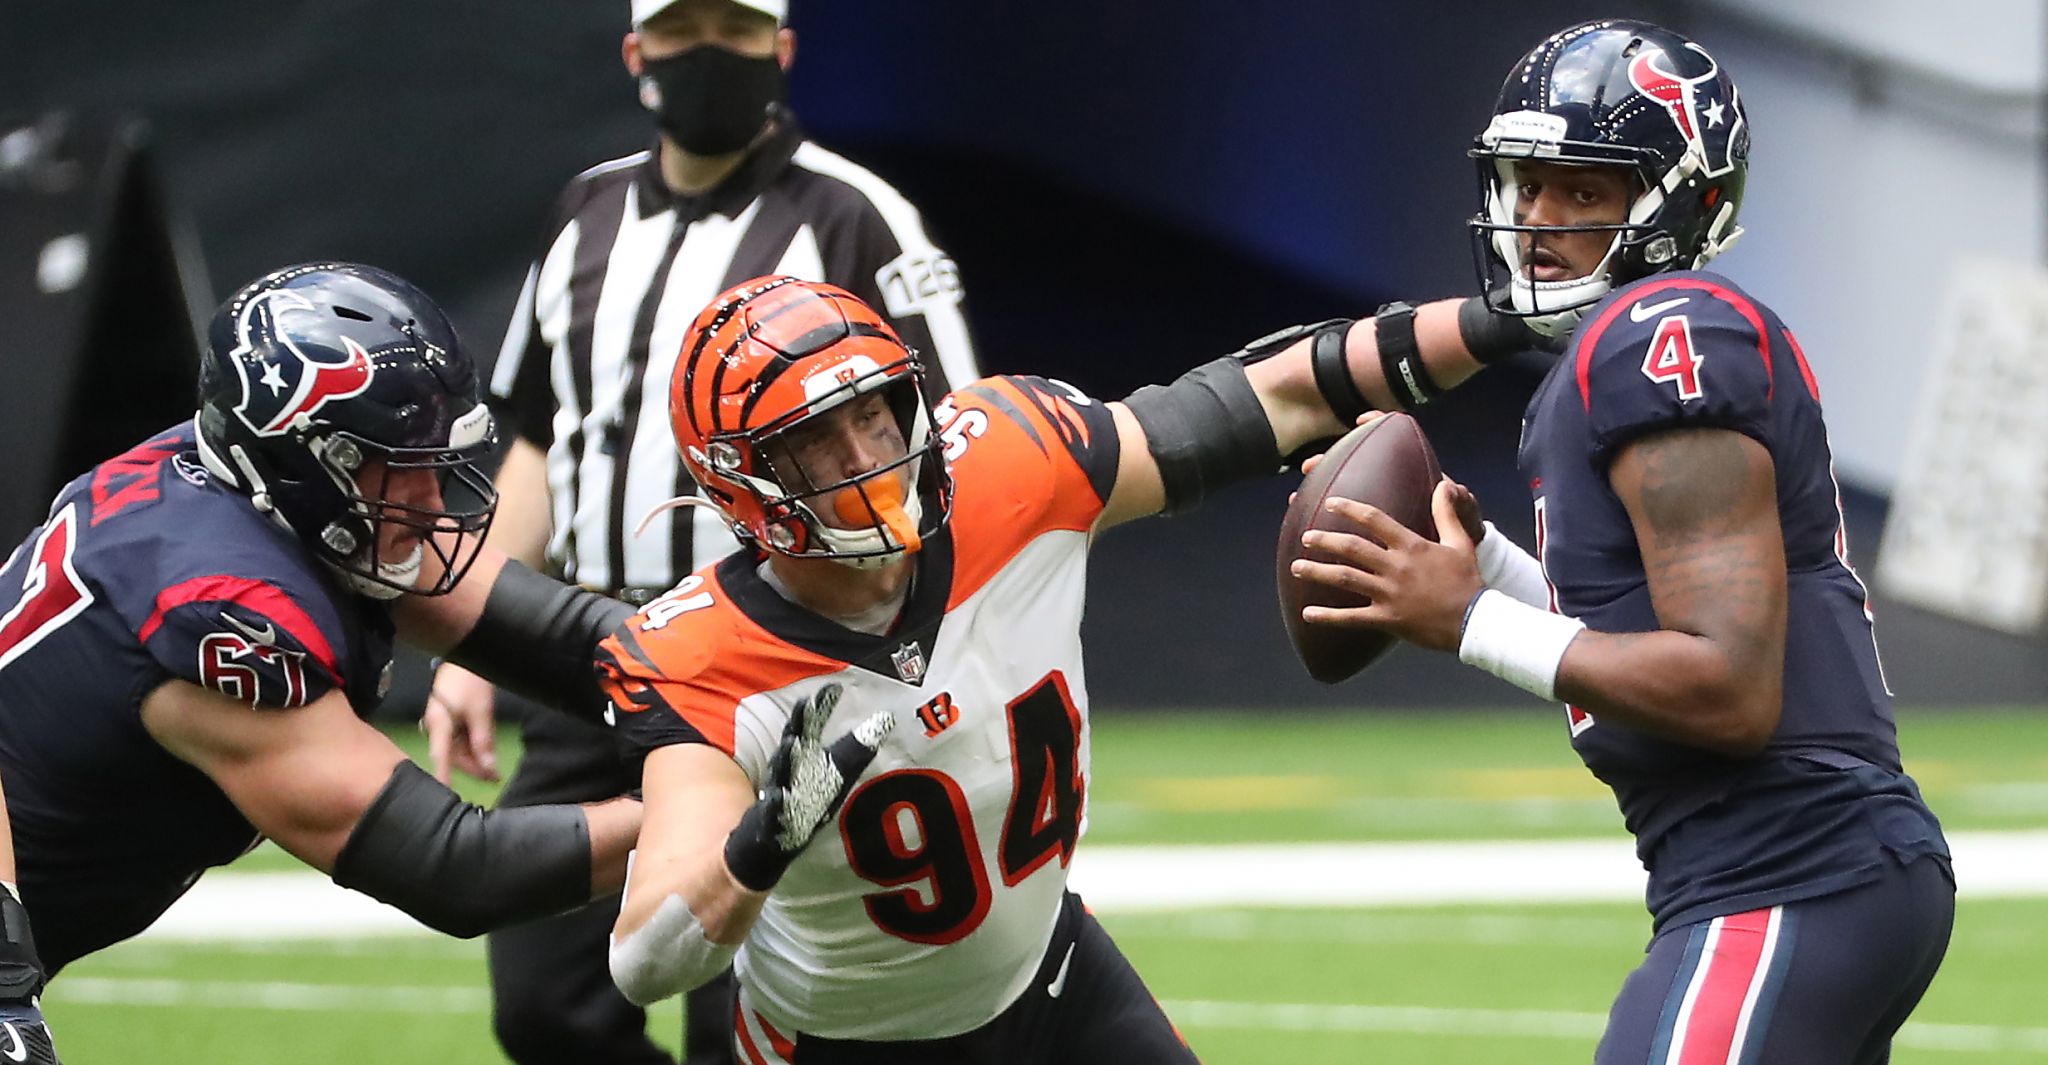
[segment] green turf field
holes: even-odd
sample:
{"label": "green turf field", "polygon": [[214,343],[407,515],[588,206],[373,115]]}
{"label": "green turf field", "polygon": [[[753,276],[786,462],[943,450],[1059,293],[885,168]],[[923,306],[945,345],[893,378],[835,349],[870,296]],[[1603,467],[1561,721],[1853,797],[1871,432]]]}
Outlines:
{"label": "green turf field", "polygon": [[[1250,909],[1104,915],[1106,922],[1205,1061],[1215,1064],[1587,1062],[1613,989],[1641,952],[1648,921],[1636,905],[1605,904],[1304,910]],[[1611,801],[1573,760],[1554,714],[1539,710],[1521,714],[1335,718],[1274,715],[1111,716],[1097,723],[1090,842],[1115,844],[1597,837],[1621,833]],[[461,1065],[501,1061],[490,1038],[481,944],[418,937],[339,943],[184,944],[143,941],[117,947],[66,970],[45,1003],[67,1063],[314,1064],[365,1060]],[[1964,900],[1947,966],[1893,1055],[1895,1064],[2048,1062],[2048,899]],[[1901,711],[1907,761],[1951,830],[2048,829],[2048,710],[1919,714]],[[253,868],[290,868],[292,860],[271,850],[244,859]],[[671,1039],[679,1026],[673,1002],[657,1012],[656,1033]]]}

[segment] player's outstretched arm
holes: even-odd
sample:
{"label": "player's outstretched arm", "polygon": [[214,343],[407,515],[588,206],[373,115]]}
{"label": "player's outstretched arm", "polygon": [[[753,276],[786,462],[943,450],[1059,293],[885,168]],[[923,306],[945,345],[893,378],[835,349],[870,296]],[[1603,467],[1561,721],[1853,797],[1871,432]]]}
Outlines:
{"label": "player's outstretched arm", "polygon": [[835,682],[796,703],[758,792],[730,756],[706,744],[685,743],[659,747],[648,755],[643,776],[648,813],[609,950],[613,979],[627,999],[641,1005],[699,986],[725,969],[778,881],[836,812],[894,726],[893,714],[879,710],[828,743],[823,732],[842,691]]}
{"label": "player's outstretched arm", "polygon": [[464,802],[405,757],[391,740],[356,716],[339,690],[296,709],[256,707],[183,680],[171,680],[151,692],[142,702],[142,722],[159,744],[212,779],[260,832],[342,884],[391,904],[438,930],[465,937],[565,910],[618,889],[640,818],[639,803],[626,799],[584,806],[558,805],[488,811]]}
{"label": "player's outstretched arm", "polygon": [[405,596],[395,601],[391,612],[401,635],[409,642],[467,668],[505,688],[576,718],[600,722],[607,701],[589,668],[597,643],[633,613],[630,605],[537,573],[486,544],[481,547],[474,565],[452,592],[438,597]]}
{"label": "player's outstretched arm", "polygon": [[[434,776],[446,784],[452,767],[480,780],[499,780],[495,764],[495,685],[455,662],[445,662],[436,669],[428,700],[419,723],[428,737]],[[530,567],[539,569],[551,527],[544,451],[522,436],[513,436],[494,482],[500,497],[489,540],[493,548]]]}
{"label": "player's outstretched arm", "polygon": [[1241,353],[1196,368],[1170,385],[1146,387],[1120,403],[1108,404],[1120,434],[1118,478],[1096,526],[1101,530],[1152,513],[1186,510],[1222,486],[1279,469],[1282,458],[1313,442],[1343,434],[1365,412],[1408,409],[1469,378],[1486,364],[1534,346],[1520,321],[1492,316],[1478,299],[1437,301],[1403,314],[1298,328],[1255,341]]}

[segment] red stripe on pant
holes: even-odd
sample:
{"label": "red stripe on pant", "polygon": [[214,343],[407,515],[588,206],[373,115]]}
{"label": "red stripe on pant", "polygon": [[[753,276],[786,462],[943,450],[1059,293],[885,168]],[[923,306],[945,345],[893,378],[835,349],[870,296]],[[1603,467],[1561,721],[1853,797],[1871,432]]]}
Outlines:
{"label": "red stripe on pant", "polygon": [[743,1009],[735,1005],[734,1028],[736,1041],[748,1065],[768,1065],[754,1041],[748,1027]]}
{"label": "red stripe on pant", "polygon": [[1712,952],[1701,960],[1702,971],[1693,978],[1698,991],[1681,1021],[1676,1053],[1670,1060],[1671,1065],[1733,1065],[1739,1044],[1738,1029],[1744,1006],[1761,975],[1759,971],[1771,936],[1771,908],[1717,918],[1718,934],[1713,937]]}
{"label": "red stripe on pant", "polygon": [[795,1050],[793,1041],[786,1037],[775,1028],[764,1015],[756,1012],[755,1016],[775,1053],[786,1061],[793,1061]]}

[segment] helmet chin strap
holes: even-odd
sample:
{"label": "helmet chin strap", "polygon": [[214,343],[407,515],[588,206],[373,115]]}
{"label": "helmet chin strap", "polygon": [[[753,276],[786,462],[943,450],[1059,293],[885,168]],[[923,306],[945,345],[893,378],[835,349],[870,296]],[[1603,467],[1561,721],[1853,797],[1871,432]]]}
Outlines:
{"label": "helmet chin strap", "polygon": [[229,485],[246,491],[254,508],[260,513],[268,514],[274,522],[287,531],[297,533],[288,519],[275,506],[269,494],[267,483],[241,444],[231,444],[228,449],[233,468],[216,452],[203,433],[194,435],[202,464],[209,472]]}

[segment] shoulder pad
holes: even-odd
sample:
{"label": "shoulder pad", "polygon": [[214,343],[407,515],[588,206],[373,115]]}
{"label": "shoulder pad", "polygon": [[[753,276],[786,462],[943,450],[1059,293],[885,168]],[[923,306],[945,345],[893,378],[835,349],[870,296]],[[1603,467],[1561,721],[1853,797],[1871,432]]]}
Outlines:
{"label": "shoulder pad", "polygon": [[152,658],[168,673],[253,705],[293,707],[305,704],[342,685],[351,648],[348,626],[317,566],[292,537],[252,510],[244,498],[216,485],[176,483],[158,506],[86,529],[80,539],[80,565]]}
{"label": "shoulder pad", "polygon": [[1059,489],[1065,489],[1075,472],[1092,499],[1091,521],[1113,488],[1120,447],[1114,420],[1106,405],[1071,385],[1052,379],[1032,376],[1004,375],[981,379],[945,397],[937,410],[948,462],[959,462],[973,452],[976,440],[992,434],[994,442],[979,449],[985,454],[975,464],[987,464],[987,452],[999,452],[995,461],[1012,477],[1032,467],[1054,470]]}
{"label": "shoulder pad", "polygon": [[1629,285],[1611,295],[1575,339],[1572,355],[1578,395],[1589,421],[1595,464],[1604,465],[1622,444],[1654,429],[1687,425],[1731,428],[1765,441],[1774,386],[1767,322],[1769,312],[1717,274],[1687,272],[1661,275]]}

